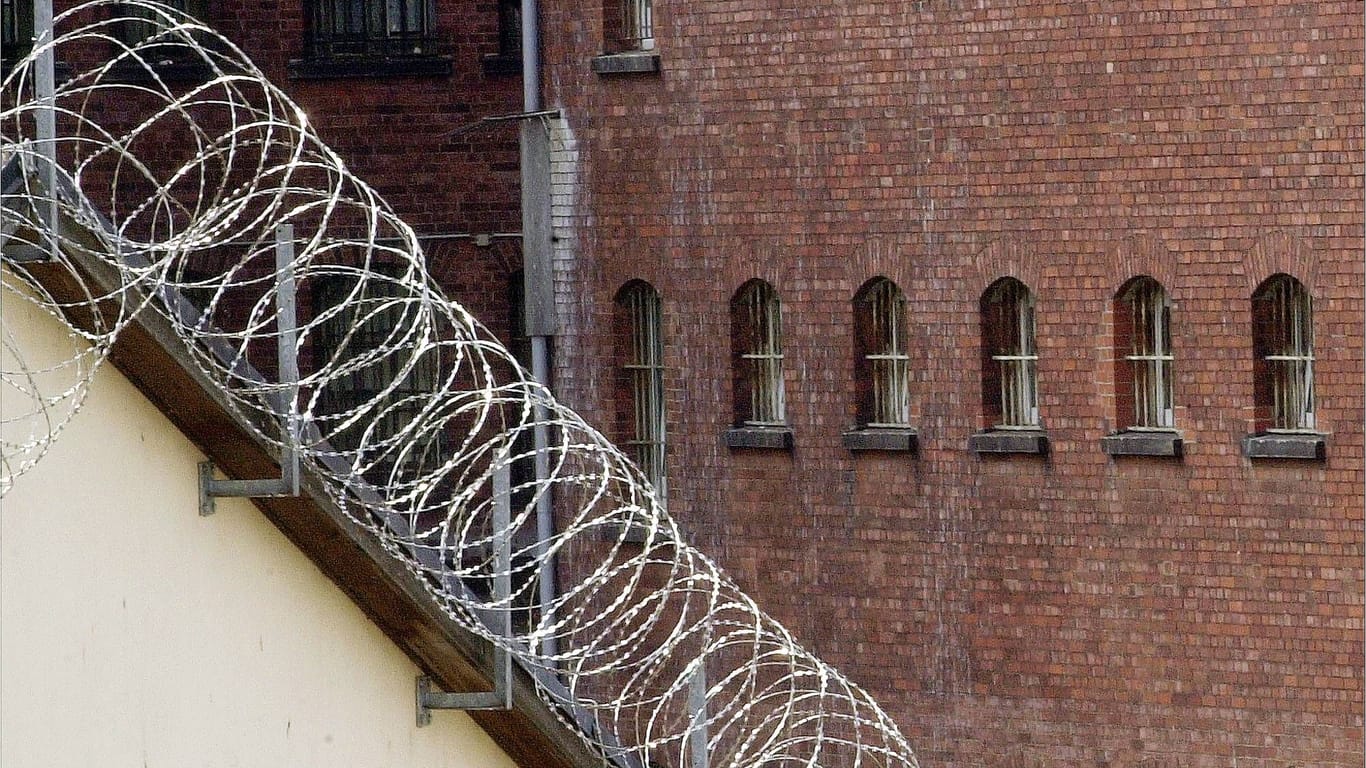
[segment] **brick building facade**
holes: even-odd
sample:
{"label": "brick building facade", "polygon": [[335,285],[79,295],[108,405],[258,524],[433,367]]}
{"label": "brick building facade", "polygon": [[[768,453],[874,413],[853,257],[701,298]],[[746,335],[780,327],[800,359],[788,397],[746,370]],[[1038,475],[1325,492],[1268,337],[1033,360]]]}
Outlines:
{"label": "brick building facade", "polygon": [[[545,106],[554,109],[552,171],[560,331],[555,345],[557,394],[628,446],[662,442],[669,511],[804,643],[874,692],[930,765],[1358,765],[1362,759],[1363,354],[1362,6],[1344,2],[1034,4],[898,2],[586,3],[543,2]],[[658,385],[641,375],[641,326],[657,325]],[[662,435],[646,425],[654,385],[662,391]],[[654,289],[655,320],[637,299],[642,284]],[[861,299],[882,284],[891,304]],[[741,286],[766,283],[764,300]]]}
{"label": "brick building facade", "polygon": [[[544,103],[562,116],[549,122],[558,330],[554,343],[556,394],[657,466],[681,525],[811,649],[868,688],[899,721],[926,765],[1359,765],[1362,760],[1363,353],[1362,6],[1345,2],[1026,4],[931,2],[839,4],[792,0],[684,4],[542,0]],[[317,35],[309,9],[345,4],[222,0],[201,12],[291,92],[327,141],[427,239],[430,267],[454,297],[503,334],[521,256],[517,135],[512,123],[463,130],[482,118],[521,111],[521,86],[507,45],[508,3],[435,0],[405,52]],[[1295,321],[1261,311],[1276,295]],[[662,407],[663,420],[641,419],[644,406]]]}

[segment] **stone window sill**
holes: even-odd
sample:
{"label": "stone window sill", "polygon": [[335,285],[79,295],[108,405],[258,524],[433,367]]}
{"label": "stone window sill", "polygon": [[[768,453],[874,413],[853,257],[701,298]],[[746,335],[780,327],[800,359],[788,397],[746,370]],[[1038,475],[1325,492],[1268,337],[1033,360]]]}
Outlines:
{"label": "stone window sill", "polygon": [[916,430],[908,427],[863,427],[847,431],[842,434],[843,447],[852,452],[876,451],[881,452],[916,452],[918,448],[918,435]]}
{"label": "stone window sill", "polygon": [[1110,456],[1140,456],[1182,458],[1183,452],[1183,439],[1178,431],[1124,431],[1104,437],[1101,442],[1103,451]]}
{"label": "stone window sill", "polygon": [[970,435],[967,448],[974,453],[983,454],[1027,454],[1042,455],[1047,454],[1049,446],[1047,434],[1042,430],[990,430]]}
{"label": "stone window sill", "polygon": [[726,447],[735,449],[777,450],[790,451],[794,444],[794,435],[790,427],[780,426],[742,426],[729,429],[723,434]]}
{"label": "stone window sill", "polygon": [[289,62],[289,76],[295,79],[308,80],[360,78],[419,77],[449,77],[452,72],[451,58],[443,56],[416,56],[394,57],[370,56],[337,56],[328,58],[314,58],[296,59]]}
{"label": "stone window sill", "polygon": [[1320,433],[1262,433],[1243,437],[1242,448],[1244,456],[1253,459],[1286,459],[1323,461],[1326,457],[1326,436]]}
{"label": "stone window sill", "polygon": [[148,61],[145,65],[134,61],[122,60],[113,65],[110,70],[111,79],[125,83],[152,83],[157,78],[166,83],[202,83],[210,78],[210,68],[206,62],[196,59],[182,59],[168,58],[157,61]]}
{"label": "stone window sill", "polygon": [[594,57],[591,61],[592,71],[600,75],[655,73],[660,71],[661,67],[659,54],[646,51],[630,51],[620,53],[604,54]]}
{"label": "stone window sill", "polygon": [[482,57],[481,62],[483,72],[487,75],[519,75],[522,71],[522,63],[520,55],[494,54],[489,54]]}

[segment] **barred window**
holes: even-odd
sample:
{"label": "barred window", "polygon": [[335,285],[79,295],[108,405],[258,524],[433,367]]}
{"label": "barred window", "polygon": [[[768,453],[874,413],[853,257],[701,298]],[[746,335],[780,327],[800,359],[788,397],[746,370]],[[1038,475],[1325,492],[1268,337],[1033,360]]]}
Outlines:
{"label": "barred window", "polygon": [[652,0],[603,0],[604,43],[608,52],[641,51],[649,51],[655,49],[654,22]]}
{"label": "barred window", "polygon": [[745,284],[732,299],[731,310],[735,420],[738,425],[777,426],[785,423],[785,410],[782,360],[780,302],[772,286],[757,278]]}
{"label": "barred window", "polygon": [[651,50],[655,47],[652,0],[623,0],[624,15],[622,25],[623,32],[622,40],[626,48],[637,50]]}
{"label": "barred window", "polygon": [[422,55],[432,52],[432,9],[428,0],[310,0],[310,56],[322,58],[350,55],[382,57]]}
{"label": "barred window", "polygon": [[1037,388],[1037,353],[1035,337],[1034,299],[1026,285],[1013,278],[1001,278],[985,291],[980,302],[983,360],[983,400],[988,420],[994,429],[1037,429],[1040,425]]}
{"label": "barred window", "polygon": [[655,487],[658,500],[662,503],[667,495],[665,465],[665,416],[663,382],[663,359],[661,299],[657,291],[647,282],[633,281],[621,289],[616,300],[618,324],[617,335],[625,391],[622,405],[630,407],[626,415],[628,439],[626,443],[636,464]]}
{"label": "barred window", "polygon": [[0,0],[0,61],[6,68],[30,52],[34,34],[33,0]]}
{"label": "barred window", "polygon": [[1116,386],[1121,405],[1120,420],[1125,422],[1125,410],[1130,414],[1126,428],[1170,430],[1174,428],[1171,337],[1170,326],[1170,302],[1161,284],[1148,276],[1132,279],[1119,294],[1115,308],[1117,369]]}
{"label": "barred window", "polygon": [[438,384],[438,361],[434,353],[412,360],[409,349],[393,335],[407,324],[404,314],[415,311],[396,269],[387,272],[375,265],[362,282],[358,275],[335,275],[320,279],[314,291],[315,309],[322,319],[314,352],[317,363],[348,371],[318,395],[317,422],[332,446],[342,452],[353,453],[365,447],[365,454],[359,458],[365,479],[380,485],[423,473],[440,460],[440,434],[407,434]]}
{"label": "barred window", "polygon": [[[119,6],[120,15],[130,20],[123,22],[119,29],[119,36],[125,42],[132,44],[139,42],[154,34],[157,28],[152,22],[160,16],[148,6],[139,4],[128,4]],[[206,19],[208,11],[208,0],[158,0],[163,4],[202,21]],[[137,21],[133,19],[144,19],[147,21]]]}
{"label": "barred window", "polygon": [[1256,357],[1254,395],[1259,430],[1295,432],[1315,430],[1313,330],[1311,297],[1301,282],[1289,275],[1279,274],[1265,281],[1252,296],[1254,347]]}
{"label": "barred window", "polygon": [[497,10],[498,14],[498,55],[510,58],[520,56],[522,28],[521,19],[521,0],[498,0]]}
{"label": "barred window", "polygon": [[906,311],[904,295],[895,283],[885,278],[875,278],[864,285],[854,299],[857,387],[859,394],[859,409],[858,420],[861,426],[906,426],[909,422],[909,360],[906,343]]}

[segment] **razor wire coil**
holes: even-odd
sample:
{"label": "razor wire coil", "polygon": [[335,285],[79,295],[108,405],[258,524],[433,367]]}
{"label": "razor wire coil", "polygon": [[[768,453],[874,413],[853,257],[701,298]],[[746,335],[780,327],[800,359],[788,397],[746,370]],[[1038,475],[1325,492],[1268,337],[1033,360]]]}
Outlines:
{"label": "razor wire coil", "polygon": [[[336,505],[424,580],[433,598],[461,625],[512,653],[542,683],[542,697],[573,712],[580,735],[607,756],[678,766],[916,766],[914,755],[896,726],[868,694],[806,651],[683,536],[658,503],[646,478],[612,443],[553,398],[467,310],[444,298],[425,268],[425,256],[415,232],[317,136],[303,111],[256,68],[238,47],[188,15],[149,0],[96,0],[68,10],[4,78],[1,118],[6,239],[44,253],[77,284],[71,296],[53,296],[23,261],[6,260],[3,301],[33,302],[70,327],[70,347],[57,363],[33,363],[7,329],[0,354],[4,409],[0,495],[36,463],[80,406],[90,381],[120,333],[141,312],[161,312],[231,407],[268,445],[296,452]],[[287,274],[307,306],[292,337],[282,335],[279,283]],[[49,98],[36,93],[35,71],[44,54],[76,66]],[[546,558],[560,558],[562,584],[552,604],[539,604],[534,582]],[[494,526],[492,477],[505,469],[512,475],[510,522]],[[535,536],[536,503],[546,493],[556,498],[558,528],[548,541]],[[271,364],[289,338],[301,367],[297,381],[282,381]],[[550,471],[542,476],[524,471],[537,456],[529,438],[540,426],[553,438],[541,451]],[[274,258],[282,225],[293,227],[292,257],[282,271]],[[190,83],[169,83],[162,75],[167,60],[201,73]],[[60,127],[50,148],[33,131],[45,110]],[[499,567],[491,551],[500,540],[513,541],[511,563]],[[89,278],[92,263],[114,277],[102,283]],[[511,614],[512,636],[490,629]],[[491,588],[501,576],[515,585],[506,595]]]}

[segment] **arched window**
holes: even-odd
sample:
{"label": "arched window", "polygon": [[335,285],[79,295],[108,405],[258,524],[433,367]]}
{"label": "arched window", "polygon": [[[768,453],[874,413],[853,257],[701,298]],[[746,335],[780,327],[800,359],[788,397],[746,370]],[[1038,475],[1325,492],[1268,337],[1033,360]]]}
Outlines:
{"label": "arched window", "polygon": [[1016,278],[1002,278],[991,285],[980,298],[980,312],[982,343],[982,399],[988,423],[996,429],[1036,429],[1040,426],[1037,389],[1037,352],[1035,340],[1034,299],[1028,288]]}
{"label": "arched window", "polygon": [[1311,431],[1315,429],[1313,330],[1311,297],[1301,282],[1289,275],[1277,274],[1261,284],[1252,297],[1252,325],[1255,360],[1254,369],[1255,418],[1259,431]]}
{"label": "arched window", "polygon": [[887,278],[876,278],[867,282],[854,298],[854,311],[856,354],[856,384],[859,397],[858,420],[860,426],[906,426],[909,422],[909,384],[905,297],[897,285]]}
{"label": "arched window", "polygon": [[1134,430],[1173,430],[1174,422],[1170,303],[1163,286],[1151,277],[1142,276],[1129,281],[1117,295],[1114,310],[1116,368],[1115,382],[1119,421],[1122,428]]}
{"label": "arched window", "polygon": [[616,337],[621,370],[618,405],[627,447],[637,465],[654,486],[661,505],[667,497],[665,465],[665,420],[663,372],[662,312],[660,295],[651,285],[642,281],[631,281],[620,290],[616,299]]}
{"label": "arched window", "polygon": [[764,281],[755,279],[748,282],[736,293],[731,302],[732,351],[735,421],[737,425],[775,426],[785,424],[785,403],[783,382],[780,303],[774,288]]}

